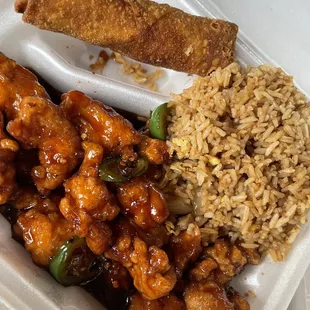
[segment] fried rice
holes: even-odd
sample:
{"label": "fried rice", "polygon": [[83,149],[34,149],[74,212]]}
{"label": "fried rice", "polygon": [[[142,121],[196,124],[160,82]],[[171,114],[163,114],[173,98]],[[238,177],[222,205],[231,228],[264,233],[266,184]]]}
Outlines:
{"label": "fried rice", "polygon": [[225,235],[230,237],[232,241],[240,240],[245,248],[256,248],[261,252],[269,252],[274,260],[283,260],[307,218],[307,214],[310,206],[310,136],[309,131],[310,117],[310,108],[304,95],[298,91],[293,82],[293,78],[285,74],[283,70],[266,65],[242,69],[239,64],[234,63],[223,69],[218,69],[206,77],[197,79],[191,88],[185,90],[182,94],[173,96],[173,100],[168,104],[170,111],[168,131],[169,137],[167,142],[173,159],[171,164],[165,166],[166,174],[160,185],[167,195],[171,212],[177,216],[173,226],[174,233],[191,228],[191,223],[196,222],[200,227],[205,245],[215,241],[219,237]]}

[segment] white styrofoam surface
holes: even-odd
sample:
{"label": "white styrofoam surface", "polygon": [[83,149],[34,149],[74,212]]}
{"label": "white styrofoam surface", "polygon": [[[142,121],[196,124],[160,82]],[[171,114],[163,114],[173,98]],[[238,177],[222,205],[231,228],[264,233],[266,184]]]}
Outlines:
{"label": "white styrofoam surface", "polygon": [[[88,70],[90,54],[97,55],[101,49],[63,35],[41,31],[29,25],[24,25],[21,21],[21,16],[14,13],[12,0],[0,0],[0,50],[23,65],[32,68],[57,89],[63,92],[73,89],[78,89],[111,105],[144,115],[148,115],[150,110],[161,103],[167,101],[170,92],[179,92],[190,85],[192,79],[185,74],[167,70],[165,78],[160,82],[160,95],[138,87],[131,82],[129,78],[122,75],[119,66],[112,62],[104,69],[104,76],[94,75]],[[258,65],[262,62],[269,62],[283,67],[286,71],[294,76],[297,84],[309,97],[310,91],[310,33],[310,5],[308,0],[297,0],[293,6],[290,0],[257,1],[241,0],[161,0],[157,2],[165,2],[195,14],[226,18],[231,20],[241,26],[237,47],[237,58],[244,64]],[[0,216],[0,270],[2,271],[0,283],[0,309],[98,309],[102,307],[80,288],[63,288],[51,279],[47,273],[34,266],[27,252],[10,238],[9,224]],[[234,280],[234,286],[242,292],[253,290],[258,297],[250,299],[252,310],[285,310],[289,303],[310,261],[310,227],[306,224],[286,262],[276,264],[267,259],[261,265],[248,267],[245,272]],[[303,310],[301,303],[297,304],[293,302],[291,310]],[[300,289],[299,294],[304,295]]]}
{"label": "white styrofoam surface", "polygon": [[310,268],[309,266],[302,280],[299,285],[297,290],[294,296],[288,309],[289,310],[310,310]]}

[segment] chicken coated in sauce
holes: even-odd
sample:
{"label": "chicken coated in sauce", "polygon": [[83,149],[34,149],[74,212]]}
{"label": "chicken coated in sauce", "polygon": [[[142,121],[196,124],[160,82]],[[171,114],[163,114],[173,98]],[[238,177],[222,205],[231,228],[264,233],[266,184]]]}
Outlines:
{"label": "chicken coated in sauce", "polygon": [[120,215],[113,223],[112,228],[115,241],[120,237],[125,236],[138,237],[142,240],[149,246],[155,245],[160,248],[168,244],[169,240],[169,234],[163,224],[151,229],[144,230],[127,217]]}
{"label": "chicken coated in sauce", "polygon": [[163,141],[155,139],[152,139],[144,135],[142,135],[141,142],[138,147],[138,151],[141,156],[145,156],[149,162],[150,163],[159,165],[165,163],[169,158],[168,148],[167,144]]}
{"label": "chicken coated in sauce", "polygon": [[[211,245],[204,249],[200,258],[200,261],[190,270],[189,275],[189,279],[192,281],[199,281],[207,279],[215,282],[221,286],[227,286],[234,276],[241,272],[247,263],[251,264],[252,260],[247,261],[247,255],[243,252],[243,248],[230,244],[229,240],[223,239],[219,239],[215,241],[215,244]],[[259,257],[258,251],[251,249],[252,256]]]}
{"label": "chicken coated in sauce", "polygon": [[[190,281],[185,290],[184,297],[187,309],[192,309],[219,310],[223,309],[242,310],[249,310],[250,307],[247,301],[231,288],[228,285],[234,276],[241,272],[246,263],[256,262],[253,257],[257,258],[259,255],[255,249],[252,249],[246,254],[235,245],[230,244],[228,240],[224,239],[217,239],[215,244],[210,246],[205,249],[202,260],[195,265],[189,272],[189,279]],[[248,262],[247,256],[251,257]]]}
{"label": "chicken coated in sauce", "polygon": [[10,121],[7,127],[8,132],[21,143],[24,148],[31,149],[38,148],[40,161],[41,165],[33,168],[32,176],[40,192],[45,193],[61,185],[65,178],[68,177],[80,160],[80,144],[77,130],[61,114],[59,108],[52,104],[49,100],[49,96],[44,89],[38,82],[36,76],[26,69],[20,66],[0,52],[0,110],[5,114],[6,118]]}
{"label": "chicken coated in sauce", "polygon": [[163,250],[154,245],[149,246],[142,240],[138,237],[132,234],[132,229],[123,221],[118,224],[116,232],[118,236],[112,248],[105,252],[105,257],[111,260],[119,262],[127,268],[133,279],[134,285],[144,298],[151,300],[160,298],[168,294],[173,288],[176,282],[176,275],[173,267],[170,265],[168,256]]}
{"label": "chicken coated in sauce", "polygon": [[45,197],[38,193],[38,192],[34,186],[21,186],[16,190],[12,200],[12,202],[15,208],[20,211],[26,211],[34,208],[38,211],[44,214],[48,214],[54,212],[59,212],[59,203],[61,199],[61,196],[56,194],[49,195],[48,197]]}
{"label": "chicken coated in sauce", "polygon": [[259,264],[261,258],[257,250],[258,249],[254,249],[242,247],[241,242],[239,241],[237,241],[235,245],[238,247],[238,248],[243,254],[246,258],[247,259],[247,263],[252,264],[250,265],[255,265]]}
{"label": "chicken coated in sauce", "polygon": [[121,212],[134,221],[139,226],[143,229],[151,229],[163,223],[169,217],[169,211],[163,194],[159,191],[154,183],[143,177],[137,177],[127,182],[120,184],[117,189],[117,197],[120,203]]}
{"label": "chicken coated in sauce", "polygon": [[0,51],[0,110],[5,113],[6,117],[10,120],[15,119],[19,114],[20,104],[22,100],[26,97],[30,96],[34,96],[43,98],[48,99],[50,98],[45,90],[38,82],[37,77],[28,70],[19,65],[13,60],[7,57],[2,53]]}
{"label": "chicken coated in sauce", "polygon": [[218,265],[220,270],[227,276],[232,277],[239,273],[247,262],[247,258],[236,245],[230,245],[226,240],[222,239],[216,240],[214,245],[207,248],[206,253],[216,261]]}
{"label": "chicken coated in sauce", "polygon": [[189,275],[189,279],[192,281],[200,281],[208,279],[209,280],[214,282],[223,287],[225,287],[229,284],[233,277],[223,273],[218,266],[216,262],[213,258],[207,257],[207,258],[197,263],[194,268],[190,270]]}
{"label": "chicken coated in sauce", "polygon": [[19,150],[19,146],[17,142],[11,139],[6,133],[4,129],[4,118],[2,113],[0,111],[0,205],[4,204],[9,201],[16,187],[16,183],[15,179],[16,171],[14,160]]}
{"label": "chicken coated in sauce", "polygon": [[88,230],[86,237],[86,243],[89,248],[93,253],[98,255],[103,253],[111,244],[112,236],[112,232],[110,228],[109,224],[106,223],[101,221],[95,221],[89,225]]}
{"label": "chicken coated in sauce", "polygon": [[105,269],[104,275],[106,282],[106,284],[111,286],[116,289],[129,290],[132,288],[132,279],[128,271],[123,265],[116,261],[107,261],[104,265],[104,271]]}
{"label": "chicken coated in sauce", "polygon": [[181,277],[184,270],[188,268],[191,263],[195,262],[200,255],[202,250],[201,241],[201,235],[199,227],[195,223],[194,226],[190,232],[184,231],[180,233],[180,234],[176,236],[172,236],[170,243],[170,248],[172,252],[173,261],[176,267],[177,276]]}
{"label": "chicken coated in sauce", "polygon": [[212,271],[218,268],[218,264],[216,262],[213,258],[206,258],[206,259],[198,263],[195,267],[190,270],[190,279],[194,280],[199,281],[206,279],[209,277]]}
{"label": "chicken coated in sauce", "polygon": [[33,261],[37,264],[43,266],[48,266],[52,258],[65,241],[74,236],[74,232],[72,224],[61,215],[58,208],[59,196],[53,196],[49,198],[44,198],[38,194],[34,194],[32,189],[26,189],[26,188],[19,191],[16,198],[16,206],[21,210],[17,222],[14,226],[14,229],[17,234],[23,237],[26,249],[31,253]]}
{"label": "chicken coated in sauce", "polygon": [[108,225],[103,221],[111,221],[118,215],[119,209],[113,196],[108,190],[105,184],[99,177],[99,166],[103,157],[103,148],[97,144],[89,142],[83,142],[82,144],[84,151],[84,160],[77,173],[64,183],[66,195],[61,201],[59,208],[63,215],[74,225],[76,234],[80,237],[86,237],[87,246],[96,254],[102,254],[107,248],[111,240],[112,233]]}
{"label": "chicken coated in sauce", "polygon": [[166,228],[163,224],[153,228],[145,230],[141,229],[138,225],[134,225],[136,224],[132,222],[131,223],[135,228],[137,236],[141,239],[149,246],[154,245],[160,248],[163,246],[167,245],[169,241],[169,236],[168,232]]}
{"label": "chicken coated in sauce", "polygon": [[234,305],[234,310],[250,310],[250,306],[249,303],[232,288],[230,287],[227,291],[227,295],[229,299]]}
{"label": "chicken coated in sauce", "polygon": [[115,112],[112,108],[105,105],[88,97],[84,94],[78,91],[71,91],[62,96],[63,101],[60,105],[66,116],[79,130],[81,137],[85,140],[96,143],[104,147],[105,152],[110,155],[122,155],[123,160],[135,160],[136,156],[133,151],[133,146],[139,144],[141,140],[140,134],[132,127],[131,123]]}
{"label": "chicken coated in sauce", "polygon": [[[184,268],[185,271],[189,271],[189,275],[188,279],[183,277],[185,281],[184,288],[184,301],[187,309],[198,310],[250,310],[248,302],[230,287],[227,286],[228,282],[233,278],[223,274],[218,264],[215,259],[209,256],[210,257],[205,257],[192,268]],[[131,298],[130,309],[152,309],[157,310],[164,309],[166,298],[171,296],[171,293],[165,297],[158,300],[150,301],[144,298],[139,293],[135,293]],[[233,252],[234,245],[231,245],[226,239],[220,239],[221,249],[225,249],[221,255],[218,250],[215,255],[220,256],[227,254],[227,248],[229,252]],[[182,308],[182,300],[176,299],[168,306],[173,309],[174,306]],[[225,283],[220,279],[222,281],[218,281],[219,277],[216,277],[217,271],[223,275],[228,279]],[[214,244],[206,249],[212,253],[214,253]],[[235,263],[233,259],[230,259],[231,268],[235,267]],[[187,257],[190,259],[192,251],[187,251]],[[188,240],[188,244],[191,244],[189,241],[189,237],[184,234],[183,238]],[[252,250],[252,256],[256,256],[258,255],[256,251]],[[182,259],[181,257],[181,262],[184,262],[185,253]],[[242,254],[242,259],[245,259],[245,254]],[[235,269],[236,272],[240,272],[240,270]],[[194,243],[192,238],[192,244]],[[176,253],[181,253],[180,251]]]}
{"label": "chicken coated in sauce", "polygon": [[143,296],[148,299],[157,299],[164,296],[172,290],[176,282],[176,275],[173,267],[170,265],[168,256],[164,251],[155,246],[148,247],[141,239],[135,238],[133,241],[133,247],[134,249],[130,256],[132,265],[129,269],[134,281],[134,285]]}
{"label": "chicken coated in sauce", "polygon": [[224,288],[218,285],[214,282],[208,281],[203,281],[199,282],[193,282],[188,285],[185,290],[184,294],[184,298],[187,310],[234,310],[234,305],[229,301]]}
{"label": "chicken coated in sauce", "polygon": [[63,182],[80,162],[81,158],[81,151],[80,140],[77,131],[71,123],[63,117],[59,108],[47,99],[36,97],[25,97],[20,104],[20,112],[18,117],[8,123],[7,128],[8,132],[21,143],[24,148],[29,149],[39,148],[39,154],[40,166],[32,168],[32,178],[38,189],[38,191],[44,194],[62,184]]}
{"label": "chicken coated in sauce", "polygon": [[136,293],[132,295],[130,299],[129,310],[186,310],[185,306],[184,301],[178,298],[174,295],[170,294],[159,299],[155,300],[147,300],[143,298],[141,294],[137,293]]}

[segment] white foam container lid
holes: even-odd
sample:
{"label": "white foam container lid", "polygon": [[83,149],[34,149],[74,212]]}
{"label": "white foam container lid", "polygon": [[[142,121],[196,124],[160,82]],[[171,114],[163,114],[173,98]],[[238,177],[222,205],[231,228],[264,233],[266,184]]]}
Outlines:
{"label": "white foam container lid", "polygon": [[[33,69],[58,90],[65,92],[72,89],[78,89],[93,97],[113,106],[148,116],[150,111],[159,104],[168,100],[171,92],[180,92],[186,87],[190,86],[193,78],[183,73],[166,70],[165,76],[160,82],[159,93],[155,93],[134,85],[128,77],[122,75],[120,66],[111,61],[105,69],[103,75],[93,75],[89,70],[89,55],[97,56],[101,49],[63,35],[42,31],[21,22],[21,15],[16,14],[13,9],[13,0],[0,0],[0,50],[21,64]],[[310,0],[297,0],[293,3],[289,0],[262,0],[258,1],[238,0],[158,0],[180,8],[193,14],[220,18],[230,20],[239,25],[239,38],[237,44],[237,56],[239,61],[244,64],[258,65],[265,62],[281,67],[295,77],[295,81],[299,88],[310,97]],[[0,309],[47,309],[103,309],[101,305],[83,290],[77,287],[64,288],[58,284],[44,271],[35,266],[26,250],[11,239],[10,225],[0,215]],[[310,262],[310,225],[305,225],[285,262],[275,264],[267,257],[259,266],[248,266],[245,271],[234,280],[233,286],[242,293],[252,290],[257,297],[249,297],[252,310],[286,310]],[[309,277],[303,280],[291,305],[291,310],[307,310],[306,298],[310,274],[309,270]]]}

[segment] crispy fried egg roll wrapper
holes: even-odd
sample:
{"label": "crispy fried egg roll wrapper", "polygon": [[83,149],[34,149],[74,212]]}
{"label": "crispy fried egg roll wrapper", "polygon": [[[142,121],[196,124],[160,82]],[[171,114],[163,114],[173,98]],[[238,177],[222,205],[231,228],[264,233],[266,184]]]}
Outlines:
{"label": "crispy fried egg roll wrapper", "polygon": [[238,29],[236,25],[225,21],[189,15],[180,10],[165,4],[161,4],[148,0],[25,0],[16,0],[15,7],[17,12],[23,13],[23,20],[42,29],[63,33],[100,46],[107,47],[115,51],[139,61],[180,71],[186,72],[190,74],[206,75],[209,71],[217,67],[224,67],[234,60],[234,48]]}

